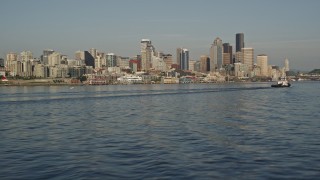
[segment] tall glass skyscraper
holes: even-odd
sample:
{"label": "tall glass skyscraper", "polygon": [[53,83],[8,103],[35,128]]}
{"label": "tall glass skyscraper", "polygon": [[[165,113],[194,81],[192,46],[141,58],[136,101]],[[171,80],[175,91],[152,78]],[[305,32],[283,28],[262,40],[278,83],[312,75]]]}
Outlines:
{"label": "tall glass skyscraper", "polygon": [[236,52],[241,52],[241,49],[244,48],[244,34],[242,33],[237,33],[236,36]]}
{"label": "tall glass skyscraper", "polygon": [[179,60],[180,69],[183,70],[189,70],[189,53],[188,49],[182,48],[178,48],[177,51],[177,60]]}

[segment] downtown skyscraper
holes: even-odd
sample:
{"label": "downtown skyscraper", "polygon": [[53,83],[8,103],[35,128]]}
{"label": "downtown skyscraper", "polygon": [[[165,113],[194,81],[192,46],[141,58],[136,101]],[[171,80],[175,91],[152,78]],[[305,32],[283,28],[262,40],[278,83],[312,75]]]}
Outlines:
{"label": "downtown skyscraper", "polygon": [[254,60],[254,49],[252,48],[242,48],[242,64],[246,65],[247,66],[249,71],[252,71],[253,70]]}
{"label": "downtown skyscraper", "polygon": [[244,34],[242,33],[237,33],[236,36],[236,52],[241,52],[241,49],[244,48]]}
{"label": "downtown skyscraper", "polygon": [[210,71],[212,72],[220,69],[221,67],[222,69],[223,59],[223,45],[222,41],[218,36],[214,41],[210,49]]}
{"label": "downtown skyscraper", "polygon": [[268,56],[264,54],[261,54],[257,56],[257,64],[260,68],[260,76],[264,76],[267,77],[268,75]]}
{"label": "downtown skyscraper", "polygon": [[152,60],[152,56],[154,52],[154,48],[151,43],[151,40],[147,39],[142,39],[141,42],[141,70],[144,71],[149,71],[152,66],[151,62]]}
{"label": "downtown skyscraper", "polygon": [[244,44],[244,34],[242,33],[237,33],[236,36],[236,52],[235,57],[236,55],[235,60],[237,62],[242,62],[243,60],[243,55],[242,57],[243,53],[241,51],[243,50],[241,49],[245,47]]}
{"label": "downtown skyscraper", "polygon": [[177,62],[178,60],[177,64],[178,63],[181,70],[189,70],[189,53],[188,49],[182,48],[177,48]]}

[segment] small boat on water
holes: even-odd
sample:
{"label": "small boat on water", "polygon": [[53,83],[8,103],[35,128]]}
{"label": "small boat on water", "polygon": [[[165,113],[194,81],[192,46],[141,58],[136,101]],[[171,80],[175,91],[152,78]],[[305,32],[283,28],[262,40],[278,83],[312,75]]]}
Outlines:
{"label": "small boat on water", "polygon": [[281,77],[281,79],[276,83],[278,84],[272,84],[271,87],[290,87],[291,85],[286,78],[287,77]]}

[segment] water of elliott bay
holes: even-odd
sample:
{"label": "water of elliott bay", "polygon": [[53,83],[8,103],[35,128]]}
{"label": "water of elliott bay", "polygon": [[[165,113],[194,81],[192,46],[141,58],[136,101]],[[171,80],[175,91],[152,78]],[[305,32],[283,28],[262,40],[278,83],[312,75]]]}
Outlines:
{"label": "water of elliott bay", "polygon": [[79,86],[72,87],[68,86],[0,87],[0,179],[170,179],[275,179],[288,178],[315,179],[320,176],[320,90],[320,82],[294,82],[291,88],[270,88],[270,83],[193,84],[155,85]]}

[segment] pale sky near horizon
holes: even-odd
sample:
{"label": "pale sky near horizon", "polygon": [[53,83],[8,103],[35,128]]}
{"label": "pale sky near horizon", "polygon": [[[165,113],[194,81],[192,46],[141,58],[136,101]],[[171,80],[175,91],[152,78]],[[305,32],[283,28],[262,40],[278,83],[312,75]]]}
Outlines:
{"label": "pale sky near horizon", "polygon": [[177,47],[184,47],[189,49],[191,59],[198,60],[201,55],[208,55],[210,47],[216,37],[220,37],[222,41],[230,43],[235,50],[235,33],[244,32],[245,47],[253,47],[255,51],[255,59],[258,54],[268,54],[269,64],[284,66],[285,57],[289,58],[291,69],[310,70],[320,67],[320,0],[314,0],[214,0],[0,0],[0,57],[6,59],[6,53],[13,51],[19,53],[24,50],[31,50],[36,58],[41,56],[43,49],[52,49],[66,55],[70,58],[74,58],[74,52],[78,50],[87,50],[93,48],[106,53],[112,52],[118,55],[131,57],[140,54],[140,39],[147,38],[151,40],[157,51],[161,51],[175,55]]}

